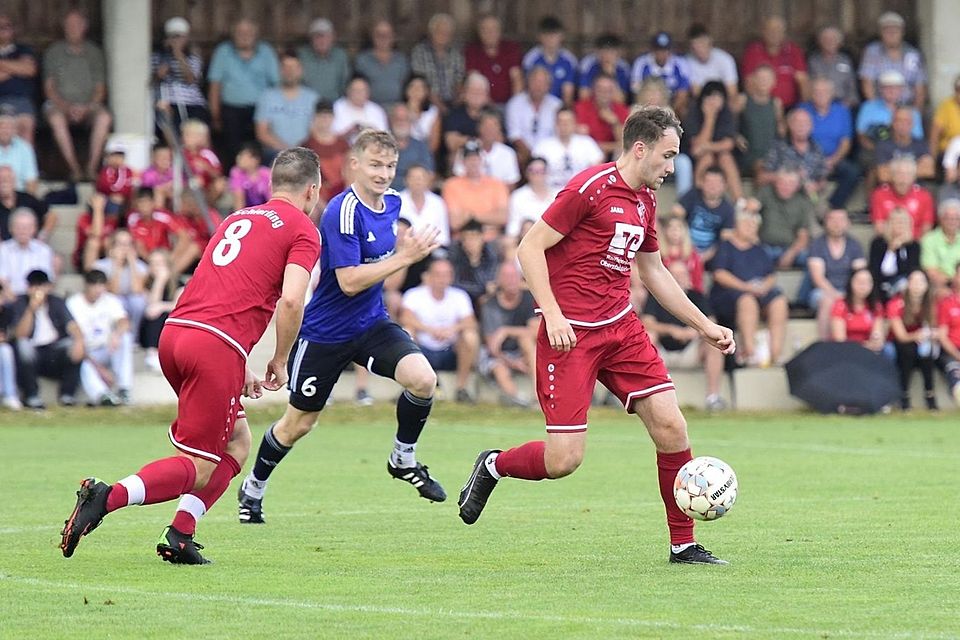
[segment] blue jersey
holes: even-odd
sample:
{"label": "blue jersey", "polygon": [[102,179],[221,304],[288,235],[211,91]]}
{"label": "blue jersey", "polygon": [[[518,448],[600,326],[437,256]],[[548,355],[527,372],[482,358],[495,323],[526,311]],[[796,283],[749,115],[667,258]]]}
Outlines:
{"label": "blue jersey", "polygon": [[552,81],[550,93],[559,98],[563,99],[562,88],[565,83],[576,83],[577,58],[566,49],[561,49],[555,59],[549,60],[541,46],[537,45],[528,51],[522,61],[523,71],[528,74],[535,66],[543,66],[552,74]]}
{"label": "blue jersey", "polygon": [[[589,54],[580,61],[580,66],[578,74],[580,88],[592,89],[594,80],[598,74],[602,71],[599,59],[595,54]],[[620,58],[616,61],[615,79],[622,91],[625,98],[629,98],[631,90],[630,83],[631,68],[624,59]]]}
{"label": "blue jersey", "polygon": [[340,287],[335,272],[338,268],[363,265],[381,261],[393,255],[396,243],[397,224],[401,206],[399,194],[391,188],[384,194],[384,210],[376,211],[364,204],[351,187],[330,200],[323,213],[320,223],[321,246],[319,283],[305,311],[300,336],[311,342],[331,344],[346,342],[360,335],[377,322],[389,318],[382,298],[383,283],[378,283],[352,297],[345,294]]}

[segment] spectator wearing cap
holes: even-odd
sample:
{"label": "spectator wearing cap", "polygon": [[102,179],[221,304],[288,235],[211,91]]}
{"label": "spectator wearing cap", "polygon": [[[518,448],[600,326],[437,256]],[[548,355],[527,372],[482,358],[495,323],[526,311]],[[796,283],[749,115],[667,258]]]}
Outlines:
{"label": "spectator wearing cap", "polygon": [[389,125],[387,115],[384,109],[377,104],[370,100],[370,93],[369,82],[364,76],[354,75],[347,84],[346,93],[343,97],[337,99],[333,106],[334,119],[332,127],[335,134],[345,138],[350,144],[363,128],[372,128],[380,130],[387,130]]}
{"label": "spectator wearing cap", "polygon": [[463,148],[464,175],[451,177],[445,181],[442,190],[442,196],[448,208],[451,232],[457,233],[471,218],[492,230],[502,229],[507,222],[508,212],[509,190],[503,182],[495,178],[485,175],[480,143],[470,139]]}
{"label": "spectator wearing cap", "polygon": [[578,125],[577,132],[590,136],[600,147],[605,155],[617,155],[622,144],[622,134],[623,124],[629,114],[629,107],[616,99],[619,90],[615,78],[604,73],[596,76],[590,98],[579,100],[574,107]]}
{"label": "spectator wearing cap", "polygon": [[317,105],[310,128],[309,137],[299,145],[313,150],[318,155],[320,162],[321,183],[319,194],[321,202],[325,203],[346,188],[346,181],[345,177],[346,161],[350,146],[345,139],[334,132],[334,113],[333,106],[328,102],[320,101]]}
{"label": "spectator wearing cap", "polygon": [[877,177],[880,182],[888,182],[890,178],[889,164],[895,157],[904,156],[911,156],[917,163],[917,178],[924,180],[932,180],[935,176],[935,164],[927,142],[921,138],[915,138],[912,134],[915,108],[908,105],[900,105],[894,112],[890,128],[890,133],[888,138],[877,143],[875,159],[877,167]]}
{"label": "spectator wearing cap", "polygon": [[534,67],[543,66],[549,71],[552,79],[550,93],[561,100],[567,105],[572,105],[575,99],[575,85],[578,62],[576,57],[568,50],[563,47],[564,27],[561,21],[554,16],[544,16],[538,24],[538,44],[525,54],[522,61],[523,71],[528,74]]}
{"label": "spectator wearing cap", "polygon": [[83,336],[77,323],[73,320],[64,300],[52,293],[53,287],[47,273],[42,270],[33,270],[26,277],[26,292],[18,296],[12,305],[11,320],[12,335],[15,339],[17,382],[24,399],[23,404],[30,409],[41,410],[46,408],[39,395],[38,376],[59,380],[59,401],[61,405],[72,406],[76,404],[75,396],[79,383],[80,364],[84,357]]}
{"label": "spectator wearing cap", "polygon": [[546,181],[551,189],[558,190],[564,187],[574,175],[603,161],[604,153],[592,137],[577,132],[577,116],[572,108],[565,106],[557,110],[554,135],[539,142],[533,149],[533,155],[544,160],[547,172]]}
{"label": "spectator wearing cap", "polygon": [[[942,101],[937,107],[930,123],[929,142],[931,154],[937,159],[945,152],[951,141],[960,136],[960,74],[953,79],[953,93]],[[955,161],[952,166],[956,169]]]}
{"label": "spectator wearing cap", "polygon": [[269,163],[281,150],[294,146],[307,137],[319,94],[303,84],[304,74],[302,62],[291,50],[280,56],[280,86],[265,90],[258,98],[254,115],[256,138],[263,148]]}
{"label": "spectator wearing cap", "polygon": [[[901,104],[906,82],[902,73],[896,70],[887,70],[882,73],[878,79],[879,90],[877,96],[864,102],[861,106],[856,119],[856,129],[861,149],[861,164],[868,168],[875,164],[875,149],[878,142],[889,137],[894,111]],[[923,128],[920,113],[915,111],[911,133],[912,137],[923,138]]]}
{"label": "spectator wearing cap", "polygon": [[170,113],[176,130],[186,119],[199,119],[209,123],[210,115],[206,99],[202,91],[203,77],[203,62],[201,56],[191,48],[189,40],[190,24],[186,19],[175,15],[164,23],[164,38],[162,48],[151,55],[151,70],[153,75],[157,107]]}
{"label": "spectator wearing cap", "polygon": [[[90,405],[111,406],[129,403],[133,377],[133,344],[130,322],[119,299],[107,291],[107,276],[101,271],[94,269],[85,274],[83,291],[71,295],[66,302],[67,308],[82,333],[85,357],[80,366],[81,385]],[[110,391],[115,380],[117,388],[116,396]]]}
{"label": "spectator wearing cap", "polygon": [[257,99],[263,91],[279,83],[279,67],[276,52],[268,43],[259,40],[259,26],[249,18],[241,18],[233,24],[230,40],[220,43],[213,52],[208,71],[209,90],[208,97],[213,129],[222,132],[226,158],[233,158],[243,143],[255,139],[254,116]]}
{"label": "spectator wearing cap", "polygon": [[0,78],[0,108],[5,107],[11,109],[16,118],[17,130],[18,135],[32,145],[34,138],[36,108],[35,103],[36,88],[35,83],[38,73],[37,59],[32,49],[26,45],[17,42],[15,38],[16,32],[13,20],[9,14],[0,13]]}
{"label": "spectator wearing cap", "polygon": [[[63,25],[65,39],[54,43],[46,50],[43,61],[45,102],[44,111],[59,149],[68,166],[72,180],[78,180],[84,175],[91,177],[95,175],[100,163],[101,154],[113,119],[104,104],[106,99],[105,64],[102,49],[86,39],[88,22],[84,14],[74,9],[64,16]],[[89,158],[83,174],[77,158],[70,126],[83,125],[90,128]]]}
{"label": "spectator wearing cap", "polygon": [[36,196],[39,178],[36,154],[32,145],[26,140],[17,135],[16,115],[11,107],[0,107],[0,166],[9,166],[13,171],[17,179],[16,188]]}
{"label": "spectator wearing cap", "polygon": [[386,19],[376,20],[371,29],[370,34],[372,46],[360,52],[354,60],[354,69],[356,73],[362,74],[370,80],[371,99],[384,108],[403,100],[403,91],[405,83],[410,74],[410,63],[406,54],[396,49],[396,38],[392,23]]}
{"label": "spectator wearing cap", "polygon": [[921,239],[921,266],[926,272],[933,287],[944,291],[950,287],[952,277],[960,266],[960,199],[947,199],[941,203],[938,210],[939,222],[937,228],[927,231]]}
{"label": "spectator wearing cap", "polygon": [[395,176],[390,186],[397,191],[405,189],[405,178],[408,168],[415,165],[424,166],[432,172],[434,168],[434,161],[433,156],[425,143],[412,137],[412,118],[408,107],[402,103],[397,103],[390,108],[390,130],[398,144],[398,157]]}
{"label": "spectator wearing cap", "polygon": [[21,208],[13,211],[9,220],[10,239],[0,242],[0,283],[3,289],[0,303],[5,295],[8,301],[14,296],[25,293],[27,286],[27,275],[34,270],[41,270],[51,278],[55,272],[54,254],[50,246],[36,238],[38,226],[36,216],[29,209]]}
{"label": "spectator wearing cap", "polygon": [[860,98],[855,66],[849,55],[841,49],[844,43],[844,34],[837,26],[829,25],[820,29],[817,35],[817,48],[808,58],[808,65],[810,77],[814,79],[820,78],[832,80],[833,97],[848,108],[854,108],[859,104]]}
{"label": "spectator wearing cap", "polygon": [[614,78],[616,83],[616,90],[615,99],[619,102],[628,104],[630,95],[631,73],[630,66],[623,57],[623,42],[617,35],[609,33],[599,35],[595,42],[595,51],[582,59],[579,66],[578,95],[579,100],[588,100],[592,97],[594,81],[599,75],[604,74]]}
{"label": "spectator wearing cap", "polygon": [[465,61],[462,50],[454,42],[456,27],[453,17],[445,13],[438,13],[431,16],[427,26],[427,39],[415,45],[411,53],[411,65],[412,71],[427,78],[435,104],[442,110],[458,99],[457,92],[465,75]]}
{"label": "spectator wearing cap", "polygon": [[865,101],[875,99],[880,91],[880,78],[886,71],[898,71],[904,79],[904,88],[899,100],[903,103],[908,103],[923,111],[927,97],[927,75],[921,51],[904,41],[905,19],[900,15],[892,11],[884,12],[878,19],[880,39],[870,43],[864,48],[858,73]]}
{"label": "spectator wearing cap", "polygon": [[693,24],[688,31],[688,39],[690,46],[690,52],[685,57],[690,78],[692,95],[696,97],[708,81],[719,81],[725,88],[729,99],[737,97],[739,78],[736,62],[733,57],[726,51],[714,46],[712,37],[706,27],[701,24]]}
{"label": "spectator wearing cap", "polygon": [[0,241],[10,239],[9,226],[9,219],[12,212],[21,208],[26,208],[35,214],[40,229],[37,235],[38,239],[45,241],[49,238],[57,223],[57,214],[51,211],[45,202],[39,200],[32,195],[16,188],[16,176],[9,166],[0,165]]}
{"label": "spectator wearing cap", "polygon": [[507,103],[505,113],[507,137],[517,150],[518,156],[524,161],[529,158],[532,150],[541,141],[553,136],[556,114],[563,105],[561,100],[549,93],[551,78],[547,69],[541,66],[531,68],[526,77],[526,89],[511,98]]}
{"label": "spectator wearing cap", "polygon": [[430,169],[420,165],[414,165],[407,168],[405,175],[405,183],[406,187],[400,194],[402,215],[407,220],[414,231],[419,231],[428,225],[440,230],[437,240],[442,247],[450,246],[450,233],[449,218],[446,204],[442,198],[431,190],[434,174]]}
{"label": "spectator wearing cap", "polygon": [[106,144],[104,165],[98,173],[94,187],[96,191],[108,198],[108,207],[115,210],[126,211],[131,202],[135,178],[133,170],[125,164],[126,156],[126,148],[122,143],[115,139]]}
{"label": "spectator wearing cap", "polygon": [[471,43],[466,46],[464,52],[466,71],[478,71],[489,80],[491,88],[491,101],[500,106],[506,104],[508,100],[523,89],[523,75],[521,67],[523,53],[518,42],[502,39],[502,24],[500,18],[493,14],[484,14],[477,22],[477,41]]}
{"label": "spectator wearing cap", "polygon": [[631,81],[634,95],[638,94],[642,82],[649,77],[660,78],[670,93],[670,104],[676,113],[684,113],[688,103],[691,86],[689,72],[685,59],[672,51],[673,41],[669,33],[662,31],[654,35],[651,41],[651,51],[638,57],[632,66]]}
{"label": "spectator wearing cap", "polygon": [[297,49],[296,55],[302,64],[302,76],[304,84],[324,100],[333,102],[343,96],[348,82],[352,74],[348,57],[344,49],[336,44],[336,34],[333,24],[329,19],[320,17],[314,20],[309,26],[309,45],[304,45]]}
{"label": "spectator wearing cap", "polygon": [[[485,174],[501,181],[512,189],[520,180],[518,153],[511,147],[503,143],[503,133],[499,115],[492,111],[485,111],[481,114],[478,126],[478,141]],[[453,175],[464,175],[465,171],[462,158],[458,156],[454,161],[453,170]]]}
{"label": "spectator wearing cap", "polygon": [[807,65],[803,50],[795,43],[787,39],[785,20],[780,16],[770,16],[764,21],[761,38],[748,44],[743,52],[742,73],[748,75],[761,65],[766,64],[775,69],[777,80],[772,94],[780,99],[785,109],[789,109],[809,95]]}
{"label": "spectator wearing cap", "polygon": [[526,181],[524,185],[510,193],[508,222],[505,230],[506,236],[518,243],[521,229],[526,222],[535,222],[540,219],[547,208],[553,201],[558,191],[548,183],[548,162],[542,157],[534,156],[527,164],[524,174]]}

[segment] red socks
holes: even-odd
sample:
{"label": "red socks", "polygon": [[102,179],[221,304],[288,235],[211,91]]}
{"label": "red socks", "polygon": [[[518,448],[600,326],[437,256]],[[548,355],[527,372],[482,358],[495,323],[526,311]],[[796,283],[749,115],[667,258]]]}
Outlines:
{"label": "red socks", "polygon": [[536,481],[548,478],[544,456],[546,441],[532,441],[498,454],[495,463],[497,473],[504,477],[510,477]]}
{"label": "red socks", "polygon": [[692,459],[690,448],[683,451],[674,453],[657,452],[658,479],[661,496],[664,503],[666,512],[671,544],[675,545],[691,543],[695,541],[693,532],[694,526],[693,520],[684,514],[677,505],[673,493],[675,479],[678,471],[684,464]]}
{"label": "red socks", "polygon": [[146,465],[136,474],[123,479],[113,485],[107,500],[107,511],[111,512],[122,507],[139,504],[153,504],[168,501],[178,497],[192,489],[196,479],[196,469],[193,462],[185,456],[173,456],[168,458],[157,460]]}
{"label": "red socks", "polygon": [[203,516],[224,493],[228,487],[230,482],[241,470],[239,463],[230,455],[225,453],[212,474],[207,484],[200,490],[188,493],[182,496],[172,523],[173,527],[182,533],[192,536],[196,530],[197,521]]}

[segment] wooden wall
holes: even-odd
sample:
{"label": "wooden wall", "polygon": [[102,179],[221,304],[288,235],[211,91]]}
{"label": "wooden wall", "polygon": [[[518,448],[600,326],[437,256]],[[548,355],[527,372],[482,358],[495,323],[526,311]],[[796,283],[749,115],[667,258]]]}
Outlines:
{"label": "wooden wall", "polygon": [[[321,15],[332,19],[344,44],[353,51],[360,48],[368,25],[376,18],[388,17],[398,31],[401,47],[408,48],[422,37],[428,17],[439,10],[451,13],[461,26],[460,40],[473,38],[471,27],[478,13],[494,12],[503,17],[506,35],[528,45],[536,39],[536,22],[549,12],[562,19],[568,30],[568,46],[579,54],[588,49],[594,36],[607,30],[619,34],[627,42],[628,55],[636,55],[644,50],[652,34],[661,29],[671,32],[681,47],[685,44],[685,33],[690,24],[698,21],[709,26],[718,44],[738,57],[745,42],[755,36],[764,15],[779,14],[786,17],[792,37],[806,46],[817,28],[828,23],[839,24],[848,35],[848,43],[855,52],[876,35],[876,19],[883,11],[896,10],[907,18],[909,39],[916,41],[916,0],[444,0],[153,0],[155,34],[159,35],[163,20],[175,15],[185,16],[193,25],[195,42],[206,53],[229,32],[230,23],[243,14],[259,21],[264,38],[280,46],[303,41],[310,20]],[[60,37],[59,19],[67,9],[78,5],[89,13],[93,38],[100,34],[100,0],[0,0],[0,8],[15,18],[21,40],[40,47]]]}

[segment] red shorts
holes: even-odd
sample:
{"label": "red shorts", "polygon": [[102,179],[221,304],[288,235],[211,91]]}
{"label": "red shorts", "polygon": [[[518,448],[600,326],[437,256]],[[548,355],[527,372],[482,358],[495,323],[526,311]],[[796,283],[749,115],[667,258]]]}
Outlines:
{"label": "red shorts", "polygon": [[625,317],[611,324],[591,329],[575,328],[578,342],[571,351],[564,353],[553,349],[546,334],[545,323],[541,322],[537,342],[537,395],[546,419],[546,432],[581,432],[587,430],[587,416],[597,380],[616,395],[630,413],[635,400],[675,388],[666,367],[636,314],[628,313]]}
{"label": "red shorts", "polygon": [[219,463],[234,429],[237,419],[244,417],[240,398],[245,378],[246,365],[243,356],[233,347],[212,333],[201,329],[165,324],[159,342],[160,363],[164,375],[178,396],[178,413],[168,432],[174,446],[185,453]]}

